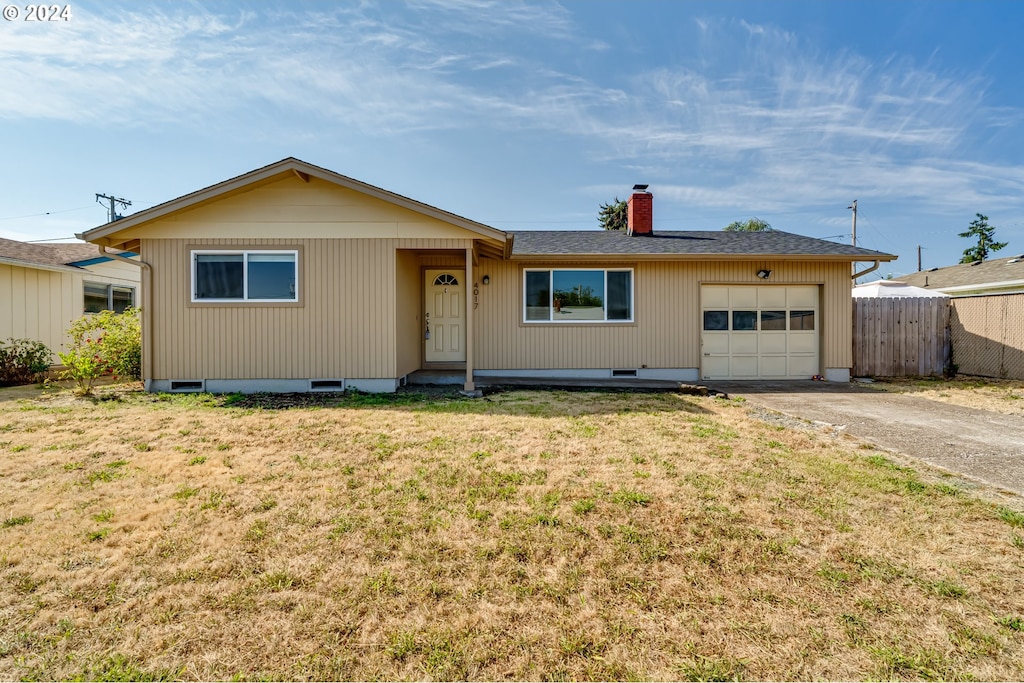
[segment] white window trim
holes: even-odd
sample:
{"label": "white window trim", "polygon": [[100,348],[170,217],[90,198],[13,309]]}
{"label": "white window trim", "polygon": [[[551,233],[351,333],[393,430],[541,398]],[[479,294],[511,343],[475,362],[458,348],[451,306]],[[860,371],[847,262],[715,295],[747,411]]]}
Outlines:
{"label": "white window trim", "polygon": [[[209,303],[297,303],[300,297],[299,286],[299,257],[298,250],[292,249],[251,249],[247,250],[229,249],[191,249],[190,261],[191,283],[191,303]],[[290,299],[252,299],[248,297],[249,276],[248,271],[249,261],[247,257],[251,254],[290,254],[294,256],[295,276],[295,288],[294,297]],[[214,299],[210,298],[198,298],[196,288],[196,264],[198,255],[243,255],[243,298]]]}
{"label": "white window trim", "polygon": [[[135,307],[136,303],[136,287],[129,285],[99,282],[92,280],[83,280],[83,307],[84,309],[85,289],[85,285],[100,286],[105,287],[107,300],[106,306],[103,310],[113,311],[113,292],[114,288],[130,290],[131,295],[131,300],[130,307]],[[95,315],[95,313],[85,312],[86,315]]]}
{"label": "white window trim", "polygon": [[[635,322],[635,273],[633,268],[625,267],[598,268],[576,267],[549,267],[545,268],[535,267],[533,268],[524,268],[522,272],[522,323],[527,324],[541,324],[575,325],[596,324],[602,325],[609,324],[630,324]],[[549,276],[549,311],[554,309],[553,271],[600,271],[604,273],[604,319],[596,320],[560,320],[551,318],[544,320],[528,320],[526,315],[527,303],[527,272],[547,272]],[[629,318],[611,320],[607,318],[608,272],[630,272],[630,279]]]}

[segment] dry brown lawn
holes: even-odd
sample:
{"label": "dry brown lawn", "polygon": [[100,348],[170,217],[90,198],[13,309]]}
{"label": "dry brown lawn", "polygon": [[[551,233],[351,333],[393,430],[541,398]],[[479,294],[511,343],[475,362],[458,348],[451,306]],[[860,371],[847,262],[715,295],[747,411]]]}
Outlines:
{"label": "dry brown lawn", "polygon": [[321,398],[293,408],[237,397],[147,395],[124,387],[107,387],[99,400],[76,399],[67,390],[0,390],[0,679],[589,679],[1024,679],[1024,516],[1019,509],[981,500],[949,475],[899,466],[875,450],[821,433],[783,428],[750,418],[742,402],[675,395],[514,391],[477,400],[418,396]]}
{"label": "dry brown lawn", "polygon": [[1006,380],[972,377],[960,377],[950,380],[931,378],[888,378],[879,380],[869,386],[883,390],[898,393],[908,393],[920,397],[966,407],[992,411],[1004,414],[1024,416],[1024,380]]}

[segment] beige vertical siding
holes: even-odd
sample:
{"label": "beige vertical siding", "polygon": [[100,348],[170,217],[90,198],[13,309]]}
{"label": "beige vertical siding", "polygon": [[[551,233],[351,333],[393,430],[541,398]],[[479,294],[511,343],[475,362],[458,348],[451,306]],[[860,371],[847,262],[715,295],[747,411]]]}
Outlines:
{"label": "beige vertical siding", "polygon": [[[66,331],[71,323],[84,314],[83,281],[132,286],[138,288],[138,270],[134,281],[123,277],[110,277],[105,273],[48,270],[0,264],[0,340],[25,338],[43,342],[54,352],[65,350],[68,342]],[[60,360],[55,356],[53,360],[57,364]]]}
{"label": "beige vertical siding", "polygon": [[[528,264],[485,259],[480,262],[479,275],[490,274],[490,285],[481,288],[478,321],[477,367],[484,369],[649,368],[700,368],[700,284],[765,284],[755,276],[758,268],[772,269],[770,284],[816,284],[822,287],[821,319],[822,359],[825,368],[849,368],[852,364],[850,263],[770,261],[727,262],[682,262],[656,261],[600,264],[615,267],[630,266],[634,268],[634,324],[554,325],[522,323],[522,267],[527,266],[547,267],[551,264]],[[564,262],[553,267],[593,267],[599,264]]]}
{"label": "beige vertical siding", "polygon": [[421,291],[421,271],[416,252],[402,249],[396,251],[396,338],[397,376],[403,376],[420,368],[421,364]]}
{"label": "beige vertical siding", "polygon": [[[418,260],[397,250],[465,248],[471,239],[224,239],[142,240],[143,258],[153,266],[153,379],[202,379],[395,378],[419,367],[420,266]],[[296,248],[300,250],[299,305],[224,304],[191,304],[190,251],[191,247],[239,249],[246,248]]]}

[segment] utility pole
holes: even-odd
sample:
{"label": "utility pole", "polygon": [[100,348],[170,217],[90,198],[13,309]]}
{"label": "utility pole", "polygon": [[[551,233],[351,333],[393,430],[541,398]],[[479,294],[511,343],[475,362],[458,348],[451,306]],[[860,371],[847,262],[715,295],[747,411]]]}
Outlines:
{"label": "utility pole", "polygon": [[100,199],[109,201],[108,216],[108,222],[113,222],[123,217],[116,212],[116,205],[120,204],[121,206],[126,207],[131,205],[131,202],[125,199],[98,193],[96,193],[96,201],[101,204],[105,203]]}
{"label": "utility pole", "polygon": [[922,269],[922,263],[921,252],[922,248],[920,244],[917,247],[917,270],[919,273]]}
{"label": "utility pole", "polygon": [[[857,201],[856,198],[848,208],[852,210],[852,244],[855,248],[857,244],[856,230],[857,220]],[[855,275],[857,271],[857,263],[855,260],[852,264],[852,270]]]}
{"label": "utility pole", "polygon": [[852,245],[856,247],[857,245],[857,201],[856,198],[848,208],[852,210]]}

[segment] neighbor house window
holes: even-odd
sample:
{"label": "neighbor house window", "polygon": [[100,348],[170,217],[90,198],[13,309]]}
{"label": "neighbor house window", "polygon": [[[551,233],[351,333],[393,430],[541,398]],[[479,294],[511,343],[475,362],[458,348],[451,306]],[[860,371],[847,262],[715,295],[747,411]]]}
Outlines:
{"label": "neighbor house window", "polygon": [[119,313],[134,305],[135,293],[135,288],[108,284],[89,282],[83,282],[84,313],[98,313],[105,310],[110,310]]}
{"label": "neighbor house window", "polygon": [[633,322],[633,271],[628,269],[529,269],[524,272],[524,322],[590,322]]}
{"label": "neighbor house window", "polygon": [[277,302],[298,300],[297,279],[298,251],[192,251],[192,264],[193,301],[220,301]]}

